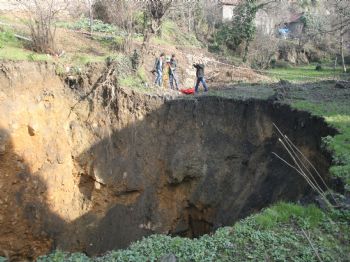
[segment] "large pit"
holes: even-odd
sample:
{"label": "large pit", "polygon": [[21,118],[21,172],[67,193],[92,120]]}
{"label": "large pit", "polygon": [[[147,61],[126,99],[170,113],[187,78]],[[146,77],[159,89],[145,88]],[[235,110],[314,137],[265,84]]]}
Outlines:
{"label": "large pit", "polygon": [[[89,198],[100,192],[96,188],[96,179],[91,175],[96,173],[101,187],[106,187],[118,196],[133,199],[128,205],[117,204],[110,208],[104,217],[90,230],[83,229],[76,237],[93,244],[86,245],[86,251],[90,254],[98,254],[114,248],[124,248],[131,242],[145,235],[157,233],[195,237],[208,233],[220,226],[231,225],[238,219],[245,217],[279,200],[297,201],[311,193],[309,186],[298,174],[272,155],[272,151],[288,159],[287,155],[279,144],[277,133],[272,126],[275,122],[318,168],[321,173],[326,179],[330,162],[320,148],[321,138],[333,132],[320,118],[311,117],[308,113],[296,111],[285,105],[280,105],[258,100],[240,101],[211,97],[203,97],[192,100],[176,100],[167,102],[157,110],[146,115],[144,119],[115,132],[110,136],[80,155],[80,165],[90,171],[80,177],[80,190]],[[91,218],[88,214],[85,218],[75,222],[75,225],[83,224]]]}
{"label": "large pit", "polygon": [[[222,226],[229,225],[280,200],[298,201],[312,194],[310,187],[298,174],[272,155],[273,151],[283,157],[289,158],[280,145],[273,123],[280,127],[318,169],[325,180],[329,181],[328,170],[331,158],[321,149],[321,138],[335,133],[322,119],[312,116],[308,113],[295,110],[289,106],[262,100],[242,100],[205,96],[195,98],[166,100],[153,96],[136,94],[119,88],[112,103],[100,103],[101,108],[94,107],[86,119],[82,110],[64,121],[64,135],[59,126],[50,131],[56,132],[57,140],[46,139],[45,153],[48,160],[39,168],[35,169],[34,163],[41,161],[20,155],[19,133],[3,126],[0,137],[6,137],[6,150],[0,154],[0,168],[9,178],[1,177],[3,187],[13,187],[6,192],[9,203],[3,210],[14,213],[4,215],[7,222],[1,224],[0,244],[13,255],[20,254],[30,258],[57,248],[70,251],[81,251],[91,255],[98,255],[109,250],[127,247],[130,243],[150,234],[159,233],[189,237],[197,237],[209,233]],[[25,126],[28,137],[23,143],[22,148],[41,135],[35,126]],[[90,137],[81,135],[88,130],[92,143],[82,151],[79,147]],[[60,149],[67,139],[68,156]],[[15,240],[21,234],[27,234],[16,244]],[[55,150],[55,159],[51,160],[50,151]],[[52,122],[48,121],[48,126],[52,126]]]}

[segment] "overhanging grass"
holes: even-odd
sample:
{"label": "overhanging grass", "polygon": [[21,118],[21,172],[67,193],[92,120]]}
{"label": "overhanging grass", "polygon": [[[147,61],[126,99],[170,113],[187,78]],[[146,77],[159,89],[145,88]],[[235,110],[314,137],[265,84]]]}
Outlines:
{"label": "overhanging grass", "polygon": [[9,46],[1,48],[0,49],[0,60],[4,60],[21,61],[23,60],[28,61],[46,61],[51,60],[51,57],[45,54],[41,54],[35,53],[25,49],[18,47],[14,47]]}
{"label": "overhanging grass", "polygon": [[147,76],[144,67],[139,67],[137,71],[130,74],[130,72],[127,74],[123,76],[119,77],[119,84],[123,87],[127,87],[142,93],[148,93],[152,90],[145,88],[145,83],[147,83]]}
{"label": "overhanging grass", "polygon": [[45,54],[38,54],[28,50],[23,47],[23,43],[16,38],[13,31],[11,29],[7,28],[2,28],[2,31],[0,31],[0,59],[3,60],[11,60],[16,61],[20,60],[35,61],[45,61],[50,60],[50,57]]}
{"label": "overhanging grass", "polygon": [[284,223],[288,222],[292,217],[298,224],[303,225],[306,223],[312,228],[316,227],[322,220],[323,216],[321,210],[312,205],[306,208],[296,204],[280,202],[271,208],[267,208],[261,213],[253,217],[257,225],[260,225],[261,227],[266,229],[275,227],[280,223]]}
{"label": "overhanging grass", "polygon": [[333,160],[333,164],[330,170],[332,174],[338,177],[342,177],[345,181],[347,190],[350,191],[350,103],[346,99],[342,101],[325,101],[321,103],[317,102],[307,101],[297,101],[292,103],[293,106],[299,109],[308,111],[315,115],[323,116],[328,123],[333,126],[339,130],[340,134],[333,137],[328,137],[324,139],[325,145],[326,143],[328,149],[332,152]]}
{"label": "overhanging grass", "polygon": [[84,53],[76,53],[72,55],[71,54],[67,54],[63,59],[62,57],[62,61],[71,63],[74,65],[79,66],[83,66],[89,63],[96,62],[103,62],[106,60],[107,56],[100,56],[92,55]]}

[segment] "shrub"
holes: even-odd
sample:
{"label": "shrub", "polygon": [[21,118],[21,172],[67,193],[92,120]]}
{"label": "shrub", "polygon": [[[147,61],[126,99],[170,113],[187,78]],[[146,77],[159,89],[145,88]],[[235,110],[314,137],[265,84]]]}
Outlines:
{"label": "shrub", "polygon": [[114,50],[123,52],[125,50],[126,46],[126,41],[124,37],[120,36],[117,36],[113,38],[111,45],[112,49]]}
{"label": "shrub", "polygon": [[16,1],[20,8],[24,10],[28,16],[26,23],[29,29],[32,42],[32,47],[34,51],[44,53],[55,53],[55,35],[56,19],[59,13],[66,8],[67,3],[65,1],[51,0],[53,1],[39,0],[34,1]]}
{"label": "shrub", "polygon": [[321,64],[317,64],[315,68],[316,71],[322,71],[323,69],[323,68]]}
{"label": "shrub", "polygon": [[278,68],[287,69],[292,68],[291,64],[286,61],[282,60],[274,60],[275,62],[271,64],[273,68]]}
{"label": "shrub", "polygon": [[[105,23],[100,20],[96,20],[96,18],[93,22],[92,30],[95,32],[106,33],[107,33],[113,34],[121,30],[116,26],[112,25],[108,23]],[[90,30],[90,21],[88,18],[82,17],[77,22],[72,25],[68,25],[68,28],[75,30]]]}

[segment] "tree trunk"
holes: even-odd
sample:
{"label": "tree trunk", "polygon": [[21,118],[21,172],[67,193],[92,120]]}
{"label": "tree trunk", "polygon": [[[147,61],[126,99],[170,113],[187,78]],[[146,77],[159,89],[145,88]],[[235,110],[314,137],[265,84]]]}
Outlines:
{"label": "tree trunk", "polygon": [[191,30],[191,8],[189,4],[188,6],[188,31],[190,34]]}
{"label": "tree trunk", "polygon": [[147,28],[144,33],[143,44],[142,42],[141,53],[141,64],[144,64],[144,58],[146,53],[149,48],[149,44],[151,36],[151,34]]}
{"label": "tree trunk", "polygon": [[345,35],[344,29],[344,25],[343,18],[341,18],[340,36],[340,50],[342,63],[343,71],[345,74],[347,71],[345,63],[344,52],[344,33]]}
{"label": "tree trunk", "polygon": [[246,40],[244,53],[243,60],[244,63],[247,62],[247,58],[249,50],[249,46],[250,42],[249,40]]}
{"label": "tree trunk", "polygon": [[93,22],[94,24],[93,17],[93,11],[92,0],[90,0],[88,1],[89,7],[89,20],[90,34],[92,38],[93,30]]}
{"label": "tree trunk", "polygon": [[346,63],[345,65],[344,50],[344,35],[342,31],[341,34],[341,56],[342,62],[343,72],[345,73],[347,72]]}

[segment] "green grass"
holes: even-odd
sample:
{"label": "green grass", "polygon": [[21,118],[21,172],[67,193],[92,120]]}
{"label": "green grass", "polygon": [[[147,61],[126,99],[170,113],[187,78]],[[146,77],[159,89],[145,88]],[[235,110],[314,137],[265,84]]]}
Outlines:
{"label": "green grass", "polygon": [[309,65],[307,66],[296,67],[286,68],[277,68],[268,70],[267,73],[270,76],[278,79],[282,79],[287,80],[291,82],[314,82],[326,79],[333,79],[333,78],[337,79],[349,76],[350,78],[349,74],[343,74],[340,67],[335,70],[331,67],[323,66],[323,70],[319,71],[315,70],[315,65]]}
{"label": "green grass", "polygon": [[340,133],[333,137],[326,137],[324,141],[328,149],[332,152],[333,164],[330,170],[332,174],[345,180],[347,190],[350,191],[350,103],[346,98],[342,101],[325,101],[321,103],[314,101],[296,101],[291,104],[298,109],[309,111],[315,115],[323,116],[328,123],[338,129]]}
{"label": "green grass", "polygon": [[[0,28],[0,46],[0,60],[23,61],[48,61],[52,60],[52,57],[46,54],[42,54],[36,53],[25,48],[23,43],[14,36],[14,32],[8,28]],[[59,59],[60,62],[72,64],[74,66],[82,66],[92,62],[104,62],[108,55],[95,55],[87,53],[82,52],[73,54],[67,53],[65,56]]]}
{"label": "green grass", "polygon": [[[48,61],[52,60],[52,57],[46,54],[41,54],[25,49],[22,42],[15,38],[14,33],[10,30],[7,30],[0,32],[0,60],[23,61]],[[76,66],[82,66],[88,63],[95,62],[104,62],[107,56],[98,56],[85,53],[77,53],[75,54],[67,54],[59,60],[64,63],[70,63]]]}
{"label": "green grass", "polygon": [[0,32],[0,59],[3,60],[11,60],[16,61],[20,60],[33,61],[45,61],[50,60],[50,57],[45,54],[38,54],[26,49],[23,47],[23,43],[15,37],[14,33],[11,29],[7,28],[2,28]]}
{"label": "green grass", "polygon": [[0,32],[0,48],[7,47],[5,46],[17,47],[21,46],[21,44],[17,39],[14,34],[11,30],[7,28],[3,28]]}
{"label": "green grass", "polygon": [[46,61],[51,60],[51,57],[46,55],[47,54],[38,54],[22,48],[16,47],[2,47],[4,48],[0,48],[0,60],[22,61]]}
{"label": "green grass", "polygon": [[315,228],[322,220],[323,214],[321,210],[312,205],[307,208],[301,206],[296,204],[288,203],[278,203],[272,208],[268,208],[263,212],[255,216],[254,218],[257,224],[261,226],[261,228],[270,229],[276,226],[281,223],[286,223],[292,218],[301,226],[305,226],[307,223],[310,228]]}
{"label": "green grass", "polygon": [[[315,252],[305,236],[307,234],[322,260],[331,262],[336,261],[346,261],[350,252],[349,237],[349,226],[343,222],[330,222],[329,216],[314,206],[301,207],[295,204],[279,203],[274,206],[264,210],[259,214],[251,216],[237,223],[232,227],[224,227],[219,229],[212,235],[205,235],[197,239],[192,239],[162,235],[153,235],[131,245],[128,249],[112,251],[103,256],[95,258],[89,258],[82,254],[68,254],[58,251],[48,256],[39,258],[37,262],[56,261],[97,261],[101,262],[110,261],[158,261],[162,257],[170,253],[174,254],[179,261],[297,261],[318,261]],[[333,214],[334,218],[339,214]]]}
{"label": "green grass", "polygon": [[143,93],[148,91],[148,89],[145,89],[145,83],[147,83],[147,77],[145,71],[143,67],[140,67],[137,72],[133,74],[129,74],[124,76],[119,79],[119,84],[124,87],[129,87],[127,88],[135,89],[140,92],[144,92]]}
{"label": "green grass", "polygon": [[[59,27],[66,28],[74,30],[81,30],[90,31],[90,22],[89,18],[81,17],[78,21],[74,22],[72,22],[60,21],[55,24]],[[117,26],[100,21],[95,19],[94,21],[93,19],[93,27],[92,25],[93,32],[104,33],[113,34],[120,33],[121,31]]]}
{"label": "green grass", "polygon": [[166,20],[162,25],[161,32],[162,30],[161,37],[155,37],[152,41],[156,43],[156,44],[169,45],[189,46],[192,47],[199,47],[201,46],[199,41],[198,41],[193,33],[189,33],[180,28],[173,22],[169,20]]}
{"label": "green grass", "polygon": [[64,62],[68,62],[76,66],[83,66],[89,63],[98,62],[103,62],[106,60],[107,56],[99,56],[83,53],[76,53],[74,54],[69,54],[65,56],[62,60]]}

